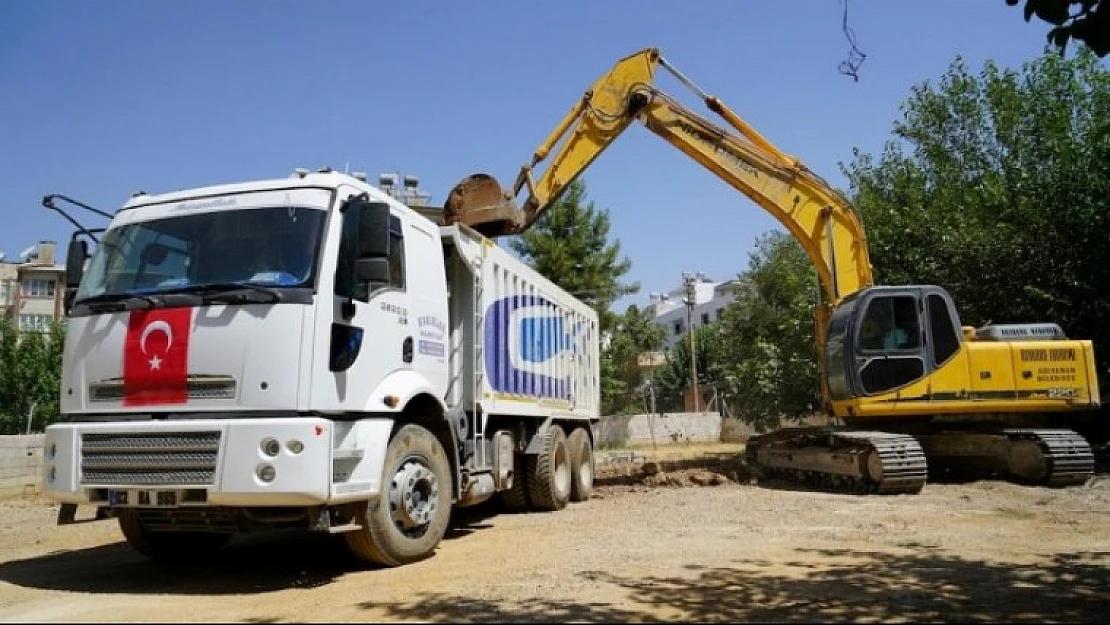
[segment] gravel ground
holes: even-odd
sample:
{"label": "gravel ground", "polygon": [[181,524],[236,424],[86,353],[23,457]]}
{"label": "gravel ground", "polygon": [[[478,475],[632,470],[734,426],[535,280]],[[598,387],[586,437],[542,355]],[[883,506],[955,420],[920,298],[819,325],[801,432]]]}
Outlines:
{"label": "gravel ground", "polygon": [[[934,621],[1101,622],[1110,612],[1110,476],[1096,476],[1087,485],[1063,489],[1034,488],[987,481],[964,484],[928,484],[919,495],[855,496],[780,490],[713,476],[726,474],[697,467],[669,470],[664,464],[652,478],[599,487],[592,499],[556,513],[508,514],[489,504],[457,514],[447,537],[433,558],[398,569],[366,569],[349,557],[336,537],[291,533],[239,537],[208,563],[187,565],[153,565],[125,546],[113,520],[54,527],[55,507],[43,501],[0,502],[0,621],[212,621],[261,623],[359,621],[701,621],[841,621],[874,622]],[[709,486],[674,486],[708,474]]]}

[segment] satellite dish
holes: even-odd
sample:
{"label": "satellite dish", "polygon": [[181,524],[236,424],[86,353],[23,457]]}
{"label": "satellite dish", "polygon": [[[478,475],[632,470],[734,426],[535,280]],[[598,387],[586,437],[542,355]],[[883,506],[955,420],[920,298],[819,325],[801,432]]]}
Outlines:
{"label": "satellite dish", "polygon": [[23,259],[27,259],[35,250],[36,246],[32,245],[24,250],[19,254],[19,258]]}

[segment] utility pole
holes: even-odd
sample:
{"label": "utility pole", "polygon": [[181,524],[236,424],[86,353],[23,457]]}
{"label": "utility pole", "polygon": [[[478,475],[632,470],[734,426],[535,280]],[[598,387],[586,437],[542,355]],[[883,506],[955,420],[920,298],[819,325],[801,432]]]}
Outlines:
{"label": "utility pole", "polygon": [[687,322],[690,344],[691,376],[691,386],[693,390],[694,412],[700,412],[700,405],[697,378],[696,349],[696,341],[693,322],[693,311],[696,304],[696,286],[697,276],[687,272],[683,272],[684,291],[685,295],[684,300],[687,310]]}

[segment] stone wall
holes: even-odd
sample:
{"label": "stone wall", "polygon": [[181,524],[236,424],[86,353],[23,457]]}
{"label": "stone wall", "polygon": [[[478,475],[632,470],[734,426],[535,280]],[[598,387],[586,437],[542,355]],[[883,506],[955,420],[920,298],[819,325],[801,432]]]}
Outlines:
{"label": "stone wall", "polygon": [[34,434],[32,435],[10,435],[0,436],[0,499],[25,496],[39,493],[41,488],[41,474],[43,467],[43,456],[44,434]]}

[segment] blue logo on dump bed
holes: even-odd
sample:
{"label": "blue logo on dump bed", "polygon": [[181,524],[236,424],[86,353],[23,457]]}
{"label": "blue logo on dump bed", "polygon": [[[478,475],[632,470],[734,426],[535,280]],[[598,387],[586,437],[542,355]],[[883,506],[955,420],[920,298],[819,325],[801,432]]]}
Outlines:
{"label": "blue logo on dump bed", "polygon": [[533,397],[571,399],[573,395],[573,370],[582,365],[580,361],[582,350],[578,348],[579,325],[570,319],[565,310],[543,297],[518,295],[497,300],[487,308],[484,341],[486,374],[491,387],[498,392]]}

